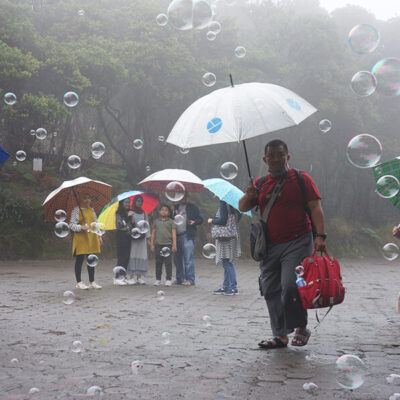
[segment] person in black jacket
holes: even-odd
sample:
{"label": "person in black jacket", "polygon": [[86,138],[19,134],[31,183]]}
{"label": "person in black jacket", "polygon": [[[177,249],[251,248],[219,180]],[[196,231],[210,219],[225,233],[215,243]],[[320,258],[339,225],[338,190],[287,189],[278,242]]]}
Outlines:
{"label": "person in black jacket", "polygon": [[175,284],[181,284],[186,286],[195,285],[194,245],[194,241],[197,234],[197,226],[203,224],[203,218],[199,209],[195,204],[188,202],[188,193],[185,193],[184,197],[175,208],[173,215],[175,218],[176,231],[177,237],[177,250],[174,256],[174,261],[176,269],[176,277]]}

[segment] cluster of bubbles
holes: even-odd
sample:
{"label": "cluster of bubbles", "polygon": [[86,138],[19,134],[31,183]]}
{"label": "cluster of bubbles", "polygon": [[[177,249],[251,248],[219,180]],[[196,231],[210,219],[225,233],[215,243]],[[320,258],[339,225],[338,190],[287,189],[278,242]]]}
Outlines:
{"label": "cluster of bubbles", "polygon": [[96,222],[92,222],[89,227],[88,233],[93,233],[101,237],[102,236],[104,235],[105,231],[105,224],[103,223]]}
{"label": "cluster of bubbles", "polygon": [[221,177],[227,180],[232,180],[237,177],[238,173],[238,168],[236,164],[232,162],[229,161],[222,164],[220,168],[220,173]]}
{"label": "cluster of bubbles", "polygon": [[202,254],[205,258],[210,259],[212,259],[216,257],[216,248],[214,244],[210,243],[206,243],[203,247],[202,250]]}
{"label": "cluster of bubbles", "polygon": [[166,198],[172,202],[178,202],[184,198],[185,194],[185,186],[181,183],[176,181],[172,181],[167,184],[165,188],[165,194]]}
{"label": "cluster of bubbles", "polygon": [[138,239],[142,237],[147,233],[148,233],[150,229],[150,225],[148,221],[144,220],[142,220],[137,222],[135,227],[131,230],[131,237],[134,239]]}

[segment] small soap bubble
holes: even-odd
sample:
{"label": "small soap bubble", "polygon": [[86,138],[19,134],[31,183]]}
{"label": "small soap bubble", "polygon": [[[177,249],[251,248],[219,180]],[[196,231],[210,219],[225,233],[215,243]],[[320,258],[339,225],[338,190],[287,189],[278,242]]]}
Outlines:
{"label": "small soap bubble", "polygon": [[44,365],[45,363],[45,361],[44,360],[40,360],[39,363],[40,365]]}
{"label": "small soap bubble", "polygon": [[16,152],[16,159],[17,161],[22,162],[26,160],[26,152],[22,150],[20,150]]}
{"label": "small soap bubble", "polygon": [[54,214],[54,217],[57,222],[64,222],[66,220],[67,216],[67,214],[65,210],[59,209],[60,210],[56,210]]}
{"label": "small soap bubble", "polygon": [[215,32],[209,31],[208,31],[206,35],[207,40],[212,41],[214,41],[216,39],[217,35]]}
{"label": "small soap bubble", "polygon": [[216,77],[215,74],[211,73],[212,72],[208,72],[203,75],[202,80],[203,84],[207,87],[211,87],[215,85],[216,81]]}
{"label": "small soap bubble", "polygon": [[239,58],[243,58],[245,57],[247,52],[245,47],[241,46],[237,46],[239,47],[236,47],[234,52],[236,57]]}
{"label": "small soap bubble", "polygon": [[132,361],[131,366],[132,373],[135,375],[137,375],[139,374],[141,369],[143,369],[143,363],[139,360],[134,360],[136,361]]}
{"label": "small soap bubble", "polygon": [[216,257],[216,248],[214,244],[208,243],[203,246],[202,251],[203,256],[208,259],[212,259]]}
{"label": "small soap bubble", "polygon": [[184,216],[180,214],[177,214],[174,218],[174,224],[178,226],[183,224],[185,220]]}
{"label": "small soap bubble", "polygon": [[125,268],[121,266],[117,266],[113,268],[114,279],[118,281],[123,281],[125,280],[127,276],[127,272]]}
{"label": "small soap bubble", "polygon": [[156,296],[158,301],[160,301],[164,300],[165,296],[165,292],[161,290],[159,290],[158,292],[157,290]]}
{"label": "small soap bubble", "polygon": [[362,134],[356,136],[352,138],[348,144],[346,152],[347,157],[350,163],[354,166],[360,168],[370,168],[379,163],[380,159],[382,155],[382,146],[377,138],[369,134]]}
{"label": "small soap bubble", "polygon": [[63,294],[63,303],[67,305],[71,305],[75,300],[75,294],[71,291],[65,291]]}
{"label": "small soap bubble", "polygon": [[165,346],[166,345],[170,344],[170,333],[168,332],[164,332],[161,334],[162,338],[162,342]]}
{"label": "small soap bubble", "polygon": [[156,23],[160,26],[166,26],[168,23],[168,16],[166,14],[160,13],[162,14],[158,14],[156,18]]}
{"label": "small soap bubble", "polygon": [[164,142],[165,141],[165,137],[163,136],[158,136],[158,141],[160,142]]}
{"label": "small soap bubble", "polygon": [[319,128],[322,133],[326,133],[330,131],[332,127],[332,125],[331,121],[327,119],[324,119],[319,122]]}
{"label": "small soap bubble", "polygon": [[20,361],[16,358],[12,358],[14,359],[11,359],[10,363],[11,361],[11,364],[16,364]]}
{"label": "small soap bubble", "polygon": [[212,21],[208,26],[208,31],[214,33],[216,35],[218,35],[221,31],[222,28],[220,23],[217,21]]}
{"label": "small soap bubble", "polygon": [[36,134],[36,138],[40,140],[42,140],[46,139],[46,138],[48,134],[47,130],[43,128],[38,128],[35,133]]}
{"label": "small soap bubble", "polygon": [[352,77],[351,82],[351,88],[353,92],[357,95],[362,97],[366,97],[371,95],[375,92],[377,85],[377,80],[375,76],[371,72],[367,71],[359,71]]}
{"label": "small soap bubble", "polygon": [[102,395],[104,394],[102,388],[98,386],[93,386],[89,388],[88,387],[86,394],[89,396],[95,396],[99,398],[104,396]]}
{"label": "small soap bubble", "polygon": [[304,274],[304,267],[301,265],[300,265],[296,267],[295,270],[296,274],[297,274],[301,276]]}
{"label": "small soap bubble", "polygon": [[314,383],[313,382],[303,383],[303,389],[308,392],[315,392],[317,391],[319,387]]}
{"label": "small soap bubble", "polygon": [[389,398],[389,400],[400,400],[400,393],[396,393],[392,394]]}
{"label": "small soap bubble", "polygon": [[227,180],[231,180],[235,178],[238,174],[238,168],[236,164],[232,162],[226,162],[222,164],[220,168],[220,174],[223,178]]}
{"label": "small soap bubble", "polygon": [[87,256],[87,265],[90,267],[95,267],[97,266],[99,261],[98,256],[94,254],[91,254]]}
{"label": "small soap bubble", "polygon": [[133,142],[133,145],[134,149],[139,150],[143,148],[143,140],[139,139],[135,139]]}
{"label": "small soap bubble", "polygon": [[12,165],[15,167],[17,165],[17,161],[13,161]]}
{"label": "small soap bubble", "polygon": [[151,166],[147,165],[145,168],[146,173],[147,172],[150,172],[151,170]]}
{"label": "small soap bubble", "polygon": [[386,260],[391,261],[393,261],[398,258],[399,254],[399,247],[394,243],[388,243],[384,245],[382,249],[383,256]]}
{"label": "small soap bubble", "polygon": [[377,47],[379,43],[380,39],[379,33],[377,29],[373,26],[368,24],[361,24],[354,27],[349,33],[348,40],[350,47],[355,53],[360,54],[365,54],[373,52]]}
{"label": "small soap bubble", "polygon": [[390,384],[400,384],[400,375],[396,374],[390,374],[390,375],[386,377],[386,381]]}
{"label": "small soap bubble", "polygon": [[79,102],[79,97],[77,93],[70,91],[71,92],[66,92],[64,95],[64,103],[67,107],[72,108],[77,106]]}
{"label": "small soap bubble", "polygon": [[170,248],[166,246],[167,247],[163,247],[160,251],[160,255],[165,258],[169,257],[171,253],[171,252]]}
{"label": "small soap bubble", "polygon": [[336,366],[337,382],[342,388],[350,390],[354,390],[362,386],[365,378],[366,370],[364,363],[360,358],[354,355],[343,355],[336,360]]}
{"label": "small soap bubble", "polygon": [[5,104],[12,106],[13,105],[17,102],[17,98],[15,94],[11,92],[9,92],[4,95],[4,100]]}
{"label": "small soap bubble", "polygon": [[96,222],[92,222],[90,225],[90,230],[89,228],[88,233],[93,233],[99,236],[103,236],[105,232],[105,224],[103,223]]}
{"label": "small soap bubble", "polygon": [[78,15],[79,16],[84,16],[85,14],[85,10],[81,9],[80,10],[79,9],[77,13]]}
{"label": "small soap bubble", "polygon": [[180,154],[185,155],[189,153],[190,149],[188,148],[180,148],[179,150]]}
{"label": "small soap bubble", "polygon": [[168,183],[165,188],[165,195],[168,199],[169,200],[173,202],[178,202],[184,198],[185,194],[185,188],[183,184],[179,182],[174,181],[169,183]]}
{"label": "small soap bubble", "polygon": [[56,132],[54,132],[53,135],[53,137],[57,137],[58,133]]}
{"label": "small soap bubble", "polygon": [[33,136],[37,135],[36,134],[36,130],[32,129],[30,131],[30,135]]}
{"label": "small soap bubble", "polygon": [[75,155],[70,155],[67,160],[67,165],[68,163],[69,168],[74,169],[74,170],[80,168],[81,164],[81,160],[79,156]]}
{"label": "small soap bubble", "polygon": [[395,197],[399,192],[400,188],[400,184],[399,180],[395,177],[391,175],[386,175],[379,178],[376,184],[376,191],[379,196],[386,199]]}
{"label": "small soap bubble", "polygon": [[204,315],[202,318],[202,319],[204,323],[204,325],[206,328],[211,327],[211,317],[207,315]]}
{"label": "small soap bubble", "polygon": [[148,221],[146,220],[141,220],[137,222],[136,226],[141,234],[146,234],[150,229],[150,225]]}
{"label": "small soap bubble", "polygon": [[77,340],[72,343],[72,349],[71,347],[72,352],[76,353],[80,353],[83,349],[83,345],[82,345],[81,341],[80,341]]}
{"label": "small soap bubble", "polygon": [[62,238],[64,238],[69,235],[69,226],[67,223],[63,222],[59,222],[55,224],[55,229],[54,231],[57,237]]}
{"label": "small soap bubble", "polygon": [[99,159],[104,155],[105,151],[105,145],[101,142],[94,142],[91,146],[91,153],[93,158],[95,159]]}
{"label": "small soap bubble", "polygon": [[30,394],[28,395],[33,395],[40,392],[40,389],[36,387],[34,387],[30,389],[28,393]]}

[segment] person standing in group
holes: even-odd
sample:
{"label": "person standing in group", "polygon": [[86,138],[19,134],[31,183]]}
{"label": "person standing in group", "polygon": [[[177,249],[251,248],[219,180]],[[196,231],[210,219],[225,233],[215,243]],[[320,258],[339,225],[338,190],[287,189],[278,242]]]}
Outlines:
{"label": "person standing in group", "polygon": [[[136,284],[146,284],[145,277],[148,271],[148,259],[147,246],[151,237],[147,213],[142,209],[143,203],[143,196],[137,195],[134,199],[133,215],[131,216],[132,220],[131,243],[130,256],[127,268],[128,279],[126,280],[127,284],[133,285]],[[142,224],[146,225],[146,229],[141,231],[138,227]],[[146,223],[140,222],[145,221]]]}
{"label": "person standing in group", "polygon": [[161,286],[162,268],[163,263],[165,262],[166,276],[165,286],[172,286],[172,253],[176,253],[176,231],[174,222],[170,217],[171,211],[168,205],[162,204],[159,208],[159,213],[160,217],[154,222],[152,230],[150,246],[152,252],[155,252],[156,266],[156,280],[153,286]]}
{"label": "person standing in group", "polygon": [[200,210],[195,204],[188,202],[188,194],[187,191],[174,210],[173,215],[176,223],[177,245],[177,250],[174,256],[174,261],[176,269],[176,277],[175,284],[181,284],[187,286],[195,285],[194,243],[194,241],[197,234],[197,226],[203,224],[203,219]]}
{"label": "person standing in group", "polygon": [[95,268],[87,265],[87,267],[89,278],[89,286],[82,282],[81,277],[82,266],[85,256],[92,254],[96,254],[100,253],[100,245],[103,243],[101,237],[89,231],[91,223],[97,222],[97,218],[94,209],[90,207],[91,203],[91,197],[87,194],[79,194],[79,205],[72,210],[69,227],[74,232],[72,248],[72,254],[76,257],[75,264],[75,275],[77,283],[76,287],[79,289],[87,289],[91,288],[100,289],[103,287],[95,283]]}
{"label": "person standing in group", "polygon": [[[133,212],[130,208],[130,202],[129,198],[119,201],[118,208],[116,212],[116,227],[117,231],[116,236],[117,258],[117,265],[127,269],[129,262],[131,247],[131,231],[133,227]],[[127,285],[126,279],[123,280],[114,278],[113,285]]]}
{"label": "person standing in group", "polygon": [[[269,312],[271,326],[274,337],[260,342],[258,346],[268,349],[286,347],[288,343],[288,334],[295,330],[295,335],[290,344],[296,346],[303,346],[307,344],[311,333],[307,328],[307,312],[303,307],[297,290],[295,268],[307,257],[313,254],[313,243],[315,251],[326,251],[326,237],[323,211],[321,205],[321,197],[315,184],[308,174],[289,168],[288,162],[290,157],[286,143],[280,140],[271,140],[265,147],[265,153],[263,160],[268,167],[269,174],[265,177],[258,178],[252,186],[247,187],[246,192],[239,202],[239,208],[243,213],[259,205],[262,219],[266,220],[268,240],[267,247],[267,258],[260,262],[261,274],[259,280],[260,290],[266,301]],[[316,232],[313,242],[312,222]]]}
{"label": "person standing in group", "polygon": [[222,287],[212,292],[216,294],[233,295],[238,293],[236,271],[233,263],[234,259],[240,257],[241,253],[239,229],[238,225],[241,218],[241,213],[236,210],[225,202],[221,200],[215,217],[208,219],[208,223],[213,225],[212,230],[212,234],[216,242],[216,264],[222,263],[224,270],[224,278]]}

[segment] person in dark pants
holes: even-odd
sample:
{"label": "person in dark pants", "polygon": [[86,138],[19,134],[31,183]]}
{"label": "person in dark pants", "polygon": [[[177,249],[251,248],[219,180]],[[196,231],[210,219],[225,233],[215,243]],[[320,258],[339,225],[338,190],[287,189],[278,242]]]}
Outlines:
{"label": "person in dark pants", "polygon": [[[131,244],[131,238],[130,234],[133,227],[132,221],[133,211],[130,210],[130,199],[128,198],[120,201],[119,204],[118,209],[116,213],[116,227],[117,231],[116,236],[117,258],[117,266],[121,266],[126,269],[128,265],[130,256]],[[119,279],[114,279],[114,285],[127,285],[126,279],[123,280]]]}
{"label": "person in dark pants", "polygon": [[176,231],[174,222],[170,217],[171,211],[168,205],[162,204],[159,208],[160,217],[154,222],[152,232],[150,247],[151,251],[155,252],[156,266],[156,280],[153,286],[161,286],[162,268],[163,263],[165,262],[166,272],[166,277],[165,286],[172,286],[172,253],[176,253]]}
{"label": "person in dark pants", "polygon": [[[307,312],[303,307],[297,290],[295,269],[305,257],[311,256],[313,248],[317,251],[326,251],[326,238],[323,211],[321,205],[321,197],[316,186],[310,177],[305,172],[300,172],[305,189],[303,195],[301,183],[296,171],[287,164],[290,159],[287,146],[282,140],[273,140],[266,144],[263,160],[268,167],[269,173],[266,177],[257,179],[252,186],[247,187],[246,192],[239,202],[239,209],[244,212],[258,205],[262,216],[270,198],[274,188],[280,181],[284,183],[270,211],[267,221],[268,243],[268,257],[260,263],[260,290],[266,301],[270,317],[271,326],[274,337],[260,342],[258,346],[268,349],[286,347],[288,343],[288,335],[295,330],[295,335],[291,343],[295,346],[303,346],[307,344],[311,333],[307,328]],[[306,211],[305,203],[308,207],[316,232],[315,239],[313,240],[311,221]]]}
{"label": "person in dark pants", "polygon": [[203,218],[199,209],[195,204],[188,202],[188,193],[185,193],[184,197],[174,209],[173,216],[175,220],[177,237],[177,251],[174,257],[174,261],[176,269],[176,277],[175,284],[181,284],[187,286],[191,286],[195,285],[194,243],[194,241],[197,234],[197,226],[203,224]]}

